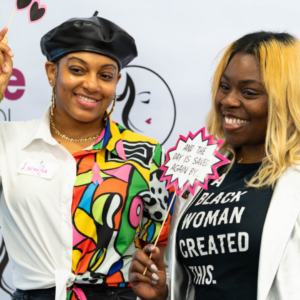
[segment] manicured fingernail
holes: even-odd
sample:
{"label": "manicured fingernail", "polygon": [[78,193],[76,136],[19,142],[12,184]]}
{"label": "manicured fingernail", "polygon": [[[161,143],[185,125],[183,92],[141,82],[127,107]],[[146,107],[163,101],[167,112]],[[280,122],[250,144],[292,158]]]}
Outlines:
{"label": "manicured fingernail", "polygon": [[152,280],[152,284],[155,285],[157,284],[157,281]]}
{"label": "manicured fingernail", "polygon": [[6,74],[8,72],[8,68],[5,66],[4,68],[3,66],[3,70]]}
{"label": "manicured fingernail", "polygon": [[157,281],[159,280],[159,278],[157,274],[153,273],[152,276],[153,279]]}
{"label": "manicured fingernail", "polygon": [[156,247],[154,245],[150,245],[152,246],[149,246],[149,250],[152,251],[154,251]]}
{"label": "manicured fingernail", "polygon": [[157,266],[153,264],[150,266],[150,268],[153,272],[157,272],[158,270]]}
{"label": "manicured fingernail", "polygon": [[9,51],[8,54],[9,56],[13,57],[14,55],[12,51]]}

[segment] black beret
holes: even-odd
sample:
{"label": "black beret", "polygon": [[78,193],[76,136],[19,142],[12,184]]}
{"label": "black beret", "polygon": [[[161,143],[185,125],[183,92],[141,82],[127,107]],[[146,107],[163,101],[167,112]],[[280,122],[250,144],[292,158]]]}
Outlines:
{"label": "black beret", "polygon": [[134,39],[125,31],[117,25],[110,21],[102,18],[97,17],[98,12],[95,12],[93,17],[84,19],[76,18],[70,19],[46,34],[41,40],[41,45],[42,53],[47,57],[48,61],[54,62],[71,53],[78,52],[92,52],[109,57],[117,62],[120,70],[131,62],[137,55],[137,49]]}

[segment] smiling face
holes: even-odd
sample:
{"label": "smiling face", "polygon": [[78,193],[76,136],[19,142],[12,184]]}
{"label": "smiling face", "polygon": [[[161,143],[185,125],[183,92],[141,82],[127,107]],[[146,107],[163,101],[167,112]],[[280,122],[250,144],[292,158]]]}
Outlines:
{"label": "smiling face", "polygon": [[249,147],[263,145],[265,141],[267,127],[268,109],[268,96],[263,84],[259,64],[254,56],[237,53],[233,57],[227,67],[221,79],[220,86],[215,99],[215,104],[218,110],[226,140],[234,148],[239,148],[245,146]]}
{"label": "smiling face", "polygon": [[59,61],[57,70],[56,65],[49,65],[47,71],[49,78],[53,78],[53,72],[57,73],[55,81],[56,93],[56,109],[67,118],[71,118],[81,122],[92,122],[103,117],[106,110],[112,102],[114,95],[117,83],[121,76],[118,72],[118,66],[115,61],[105,56],[87,52],[71,53],[64,57]]}

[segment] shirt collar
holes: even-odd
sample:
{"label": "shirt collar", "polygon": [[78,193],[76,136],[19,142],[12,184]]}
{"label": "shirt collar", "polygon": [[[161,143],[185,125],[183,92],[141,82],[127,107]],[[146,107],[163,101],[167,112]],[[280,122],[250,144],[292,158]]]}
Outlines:
{"label": "shirt collar", "polygon": [[[104,147],[108,150],[122,159],[127,160],[124,149],[121,133],[123,129],[119,129],[116,123],[112,121],[108,118],[105,128],[102,132],[99,137],[92,146],[92,151],[96,150],[99,151]],[[50,127],[50,105],[44,114],[42,118],[40,118],[33,128],[29,135],[25,140],[22,149],[26,148],[29,145],[35,140],[40,139],[51,145],[58,145],[57,141],[52,137]]]}
{"label": "shirt collar", "polygon": [[105,128],[102,132],[99,137],[95,142],[92,147],[92,150],[100,150],[105,147],[106,149],[121,158],[125,160],[127,160],[121,135],[121,132],[125,130],[121,129],[119,129],[118,125],[109,118],[108,117],[107,122]]}
{"label": "shirt collar", "polygon": [[50,106],[49,106],[42,117],[39,119],[31,131],[28,137],[26,138],[22,147],[22,149],[26,148],[29,145],[35,140],[40,139],[44,140],[47,144],[54,145],[58,144],[56,140],[52,137],[50,129]]}

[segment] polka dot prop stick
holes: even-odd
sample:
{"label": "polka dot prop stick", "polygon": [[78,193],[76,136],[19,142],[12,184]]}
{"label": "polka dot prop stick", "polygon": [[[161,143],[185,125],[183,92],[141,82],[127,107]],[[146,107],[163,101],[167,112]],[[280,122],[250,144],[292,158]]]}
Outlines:
{"label": "polka dot prop stick", "polygon": [[[168,210],[166,214],[163,222],[157,237],[155,241],[154,246],[156,247],[158,241],[162,230],[169,214],[171,208],[172,208],[174,201],[176,198],[176,194],[175,192],[170,203]],[[147,266],[144,271],[143,275],[145,275],[147,270]],[[149,257],[150,257],[151,260],[153,253],[151,253]]]}
{"label": "polka dot prop stick", "polygon": [[[225,140],[213,140],[213,135],[205,136],[205,126],[195,134],[189,133],[187,137],[180,136],[175,147],[171,148],[167,153],[167,159],[161,168],[164,171],[160,181],[167,180],[166,190],[167,189],[174,185],[176,191],[170,203],[168,211],[162,224],[162,229],[175,199],[176,194],[181,195],[183,191],[187,189],[194,195],[197,186],[199,186],[207,191],[208,179],[220,179],[216,168],[231,162],[220,154],[218,152],[224,141]],[[154,246],[156,247],[161,231],[161,229],[155,242]],[[146,275],[147,268],[145,268],[143,275]],[[152,252],[149,257],[152,258]]]}

